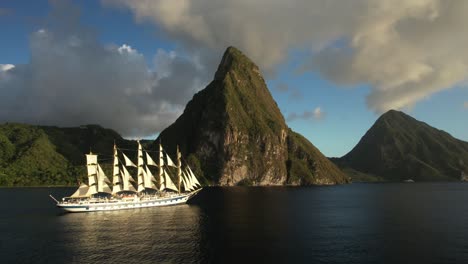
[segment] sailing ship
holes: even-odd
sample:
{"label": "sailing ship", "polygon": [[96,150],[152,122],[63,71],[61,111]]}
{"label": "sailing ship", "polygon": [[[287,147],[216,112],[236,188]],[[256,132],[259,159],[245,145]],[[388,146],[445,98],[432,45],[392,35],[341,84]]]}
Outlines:
{"label": "sailing ship", "polygon": [[[71,196],[62,198],[61,202],[49,195],[57,204],[57,206],[67,212],[84,212],[118,210],[162,206],[176,205],[185,203],[202,189],[201,185],[188,164],[182,166],[180,150],[177,146],[177,161],[175,164],[159,143],[159,163],[156,163],[150,155],[148,151],[144,151],[138,140],[137,162],[136,166],[127,155],[114,144],[113,157],[112,183],[108,178],[98,162],[98,155],[91,153],[86,155],[86,163],[88,180],[87,184],[83,182]],[[136,167],[136,181],[131,175],[126,167]],[[158,176],[155,178],[149,167],[154,167],[158,168]],[[176,171],[176,185],[170,176],[170,171]],[[119,157],[123,157],[123,163]]]}

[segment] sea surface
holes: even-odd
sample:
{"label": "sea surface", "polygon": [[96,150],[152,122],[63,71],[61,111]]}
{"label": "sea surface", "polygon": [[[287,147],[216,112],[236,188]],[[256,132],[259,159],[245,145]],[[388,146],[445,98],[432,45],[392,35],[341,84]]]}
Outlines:
{"label": "sea surface", "polygon": [[468,263],[468,183],[388,183],[384,184],[356,184],[322,187],[259,187],[206,188],[187,205],[119,211],[61,214],[48,194],[60,197],[71,194],[74,188],[0,188],[0,263],[253,263]]}

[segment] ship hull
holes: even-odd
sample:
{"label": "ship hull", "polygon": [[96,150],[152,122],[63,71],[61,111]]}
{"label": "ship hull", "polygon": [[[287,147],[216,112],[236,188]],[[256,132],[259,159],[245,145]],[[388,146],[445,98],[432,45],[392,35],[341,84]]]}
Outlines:
{"label": "ship hull", "polygon": [[186,194],[176,195],[168,197],[159,197],[139,198],[129,201],[110,200],[106,201],[93,201],[91,200],[72,203],[70,202],[63,202],[57,203],[57,207],[66,212],[74,213],[83,212],[109,211],[122,210],[127,210],[132,209],[153,207],[170,206],[175,205],[184,204],[191,198],[197,194],[199,190]]}

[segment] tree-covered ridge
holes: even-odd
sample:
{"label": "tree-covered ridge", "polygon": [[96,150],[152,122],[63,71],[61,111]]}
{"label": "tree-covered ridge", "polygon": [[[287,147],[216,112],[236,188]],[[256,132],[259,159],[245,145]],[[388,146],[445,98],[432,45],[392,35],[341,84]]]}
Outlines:
{"label": "tree-covered ridge", "polygon": [[50,185],[74,185],[80,180],[85,180],[85,162],[84,153],[88,153],[90,149],[94,152],[109,156],[111,155],[114,140],[124,145],[132,145],[132,142],[124,140],[114,131],[95,125],[91,125],[72,128],[64,128],[7,123],[0,126],[0,186],[27,186]]}
{"label": "tree-covered ridge", "polygon": [[[47,186],[60,185],[75,186],[79,182],[87,182],[85,154],[91,152],[98,154],[99,161],[110,180],[112,169],[113,146],[114,142],[128,157],[136,162],[137,144],[135,140],[125,140],[116,132],[110,129],[105,129],[98,125],[88,125],[64,128],[52,126],[38,126],[23,124],[8,123],[0,125],[0,186]],[[189,156],[184,159],[199,177],[200,182],[205,182],[198,160],[194,156]],[[154,140],[141,140],[143,147],[153,155],[158,148]],[[127,169],[135,175],[136,171],[132,168]]]}
{"label": "tree-covered ridge", "polygon": [[16,124],[5,124],[0,127],[0,186],[27,185],[42,185],[46,184],[57,185],[68,185],[75,181],[70,175],[74,173],[74,169],[70,162],[62,155],[57,152],[55,146],[50,141],[48,136],[45,131],[35,126]]}
{"label": "tree-covered ridge", "polygon": [[287,164],[288,168],[288,183],[293,184],[298,182],[302,185],[316,185],[340,183],[344,183],[349,181],[346,175],[336,166],[332,163],[309,141],[301,135],[291,130],[290,129],[288,136],[288,160]]}

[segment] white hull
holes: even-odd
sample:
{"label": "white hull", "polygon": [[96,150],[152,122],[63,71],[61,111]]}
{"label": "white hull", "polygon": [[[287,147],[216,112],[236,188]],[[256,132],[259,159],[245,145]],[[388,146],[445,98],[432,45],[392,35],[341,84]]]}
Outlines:
{"label": "white hull", "polygon": [[200,189],[193,192],[184,194],[175,195],[164,197],[143,197],[145,198],[136,197],[131,200],[119,200],[115,199],[103,200],[87,200],[76,202],[63,202],[57,203],[57,207],[67,212],[84,212],[107,211],[121,210],[152,207],[167,206],[182,204],[186,203],[189,199],[198,193],[202,189]]}

